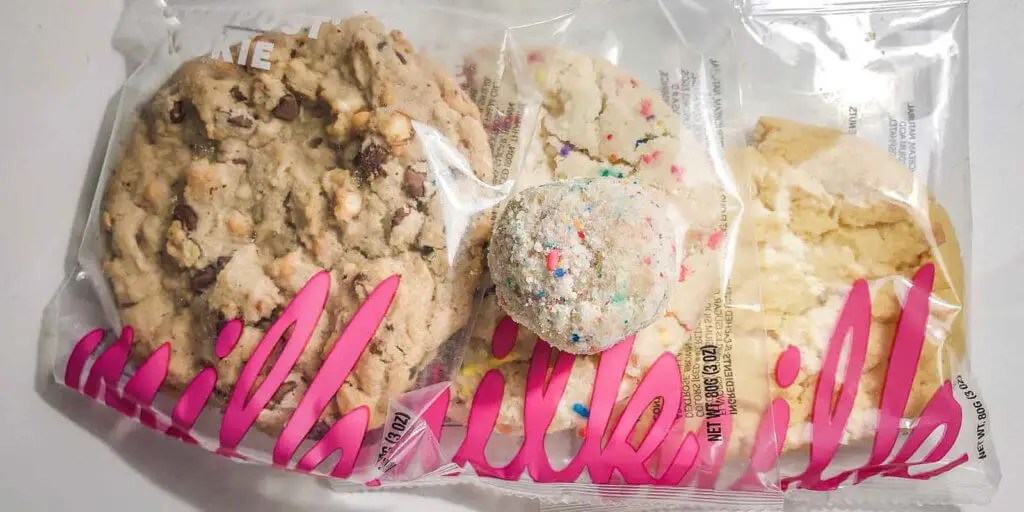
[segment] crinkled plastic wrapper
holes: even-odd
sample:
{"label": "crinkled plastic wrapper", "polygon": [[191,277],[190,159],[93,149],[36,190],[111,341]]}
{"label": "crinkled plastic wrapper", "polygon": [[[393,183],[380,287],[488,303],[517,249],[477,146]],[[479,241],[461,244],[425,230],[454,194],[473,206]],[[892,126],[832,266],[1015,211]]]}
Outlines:
{"label": "crinkled plastic wrapper", "polygon": [[743,109],[749,146],[729,152],[734,173],[752,183],[747,202],[759,250],[762,312],[740,322],[742,332],[764,332],[769,359],[779,363],[761,370],[770,376],[781,478],[788,497],[813,504],[904,505],[914,503],[971,503],[988,501],[999,480],[986,405],[971,378],[968,365],[965,281],[970,261],[970,203],[967,119],[967,1],[805,2],[753,0],[745,8]]}
{"label": "crinkled plastic wrapper", "polygon": [[[780,507],[777,473],[764,454],[777,453],[765,415],[769,397],[759,336],[736,336],[733,319],[759,311],[754,240],[745,221],[743,191],[727,166],[723,147],[740,143],[727,128],[739,102],[728,10],[644,0],[488,11],[430,2],[300,2],[287,5],[129,2],[115,43],[140,65],[123,87],[120,109],[79,255],[79,266],[54,301],[59,351],[53,367],[55,379],[154,429],[220,455],[372,486],[469,481],[570,506],[662,506],[681,499],[714,509]],[[600,355],[575,356],[558,352],[501,314],[488,281],[485,256],[492,223],[509,194],[532,185],[580,176],[634,181],[665,194],[674,223],[672,291],[667,309],[653,324]],[[615,219],[569,219],[582,240],[591,224]]]}
{"label": "crinkled plastic wrapper", "polygon": [[[748,186],[735,180],[726,163],[723,146],[742,144],[735,131],[738,97],[729,9],[645,1],[584,2],[565,25],[558,48],[524,39],[525,81],[532,81],[540,115],[492,135],[495,165],[521,169],[513,192],[565,180],[608,178],[628,180],[666,194],[665,214],[673,217],[677,259],[667,308],[655,321],[619,345],[595,355],[560,353],[506,315],[492,283],[484,286],[482,302],[468,341],[464,362],[453,383],[449,425],[465,432],[466,439],[490,439],[484,451],[460,449],[455,458],[469,472],[515,482],[490,481],[494,485],[576,503],[567,507],[621,506],[638,500],[685,500],[693,506],[767,508],[778,505],[774,465],[750,464],[754,451],[775,452],[773,435],[756,435],[769,401],[761,335],[735,336],[732,319],[759,310],[756,255],[751,223],[744,223],[742,192]],[[495,48],[482,48],[467,55],[460,71],[488,126],[514,119],[525,91],[495,73]],[[566,217],[566,229],[582,238],[589,236],[585,221]],[[579,485],[535,486],[526,480],[588,483]],[[534,256],[549,259],[558,246],[544,244]],[[622,450],[632,461],[594,460]],[[541,298],[552,291],[541,287],[534,291]],[[738,289],[738,278],[749,285]]]}

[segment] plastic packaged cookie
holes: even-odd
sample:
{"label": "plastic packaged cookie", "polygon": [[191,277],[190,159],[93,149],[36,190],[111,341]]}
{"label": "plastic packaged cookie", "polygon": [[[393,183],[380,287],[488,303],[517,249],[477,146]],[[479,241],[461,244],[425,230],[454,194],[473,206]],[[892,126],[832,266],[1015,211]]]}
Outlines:
{"label": "plastic packaged cookie", "polygon": [[751,182],[745,213],[754,222],[760,269],[755,286],[761,289],[761,310],[738,316],[734,328],[746,336],[763,336],[773,365],[761,370],[770,377],[782,485],[793,499],[810,503],[897,507],[913,503],[958,504],[987,501],[999,480],[985,404],[969,372],[965,285],[970,247],[970,199],[967,161],[966,46],[966,2],[813,2],[800,4],[757,0],[747,4],[743,105],[750,144],[730,152],[729,160],[736,175]]}
{"label": "plastic packaged cookie", "polygon": [[[455,78],[453,65],[469,50],[515,38],[515,24],[492,13],[428,3],[411,10],[397,3],[375,5],[371,15],[357,2],[246,9],[220,5],[164,5],[144,1],[129,3],[117,40],[150,53],[125,85],[117,121],[79,255],[79,267],[55,299],[60,335],[53,371],[57,380],[134,417],[143,425],[226,456],[367,483],[414,479],[449,462],[435,443],[397,467],[385,457],[410,420],[424,425],[423,414],[445,389],[471,321],[495,205],[508,195],[513,177],[495,173],[492,153],[479,111]],[[422,20],[473,28],[453,37],[420,30]],[[529,25],[536,35],[543,21]]]}
{"label": "plastic packaged cookie", "polygon": [[[593,491],[565,488],[536,491],[558,499],[601,505],[600,495],[649,499],[659,496],[691,497],[686,489],[703,488],[710,506],[729,507],[733,497],[754,508],[776,506],[771,464],[750,470],[748,460],[758,441],[762,450],[775,451],[773,436],[754,436],[768,404],[766,360],[756,355],[764,344],[760,336],[735,337],[731,323],[740,310],[758,310],[757,288],[735,289],[737,275],[757,272],[754,239],[739,234],[754,227],[744,222],[741,194],[746,187],[733,178],[721,147],[743,143],[728,128],[736,98],[729,88],[735,84],[729,59],[728,14],[684,10],[691,18],[671,17],[696,39],[681,39],[653,2],[588,2],[575,14],[560,47],[525,43],[526,76],[535,82],[540,104],[539,119],[491,135],[496,164],[520,168],[515,190],[523,197],[547,196],[549,190],[585,192],[571,187],[589,180],[617,180],[653,189],[666,198],[662,209],[674,211],[671,225],[677,253],[668,301],[661,314],[633,336],[595,355],[575,355],[553,349],[565,340],[549,342],[513,320],[502,301],[500,283],[487,289],[470,337],[462,368],[453,384],[449,417],[471,436],[493,427],[490,441],[498,446],[528,446],[532,437],[546,432],[545,446],[571,448],[548,451],[553,464],[567,464],[575,470],[579,456],[604,437],[638,445],[653,488],[628,489],[620,484],[644,478],[634,471],[620,480],[612,474],[591,472]],[[501,75],[504,66],[495,67],[494,49],[484,48],[467,56],[460,73],[490,128],[490,116],[518,110],[512,95],[518,86]],[[554,249],[560,263],[563,251],[557,235],[528,252],[542,278],[560,284],[569,272],[557,264],[548,271],[547,260]],[[467,469],[506,480],[519,474],[515,458],[509,466],[469,453]],[[587,238],[586,214],[563,221],[565,233]],[[519,215],[521,208],[513,198],[500,215]],[[713,35],[699,28],[701,20],[717,19]],[[652,386],[664,386],[671,391],[652,397]],[[656,52],[639,41],[661,40]],[[612,11],[616,18],[615,29],[605,29]],[[531,290],[545,300],[552,290]],[[505,274],[490,268],[491,278],[505,278]],[[574,205],[575,198],[554,201]],[[622,377],[605,383],[608,374]],[[616,214],[603,220],[615,224]],[[675,493],[656,486],[676,487]]]}

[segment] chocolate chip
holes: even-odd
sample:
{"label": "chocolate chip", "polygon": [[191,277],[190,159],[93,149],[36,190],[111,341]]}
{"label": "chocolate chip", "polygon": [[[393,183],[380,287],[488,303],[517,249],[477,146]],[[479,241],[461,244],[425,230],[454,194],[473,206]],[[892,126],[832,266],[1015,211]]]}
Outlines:
{"label": "chocolate chip", "polygon": [[397,57],[401,62],[403,65],[407,64],[407,60],[406,59],[400,52],[396,50],[395,53]]}
{"label": "chocolate chip", "polygon": [[237,85],[230,90],[231,95],[236,101],[243,102],[248,99]]}
{"label": "chocolate chip", "polygon": [[382,164],[389,158],[391,153],[388,147],[372,143],[362,149],[357,156],[355,160],[355,164],[363,173],[366,177],[378,175],[383,175],[381,168]]}
{"label": "chocolate chip", "polygon": [[185,111],[184,104],[182,100],[177,100],[174,104],[169,112],[169,118],[172,123],[177,124],[181,123],[185,117]]}
{"label": "chocolate chip", "polygon": [[241,158],[236,158],[231,160],[231,163],[238,165],[243,165],[248,166],[249,162],[248,160]]}
{"label": "chocolate chip", "polygon": [[408,208],[404,207],[396,211],[393,216],[391,223],[392,227],[399,225],[410,213]]}
{"label": "chocolate chip", "polygon": [[291,58],[295,58],[297,55],[297,50],[293,50],[295,49],[291,50],[290,55]]}
{"label": "chocolate chip", "polygon": [[335,122],[336,117],[329,103],[322,99],[318,99],[314,102],[309,103],[303,106],[309,113],[311,117],[318,118],[331,118],[331,122]]}
{"label": "chocolate chip", "polygon": [[278,118],[287,121],[293,121],[298,117],[300,110],[300,106],[298,101],[293,95],[284,95],[279,101],[278,105],[273,109],[272,114]]}
{"label": "chocolate chip", "polygon": [[242,128],[251,128],[254,124],[253,119],[248,116],[244,114],[236,114],[228,117],[227,122],[232,125]]}
{"label": "chocolate chip", "polygon": [[216,265],[212,265],[196,272],[192,277],[190,281],[190,288],[196,293],[200,293],[207,288],[215,283],[216,281],[219,270]]}
{"label": "chocolate chip", "polygon": [[172,213],[172,220],[179,221],[186,230],[191,231],[196,229],[198,221],[197,215],[193,208],[184,203],[179,203],[174,206]]}
{"label": "chocolate chip", "polygon": [[320,147],[324,140],[322,137],[315,137],[309,141],[309,147],[314,149]]}
{"label": "chocolate chip", "polygon": [[419,173],[407,167],[405,170],[403,181],[403,189],[410,197],[417,198],[422,198],[425,193],[425,175]]}
{"label": "chocolate chip", "polygon": [[377,44],[377,50],[382,50],[387,44],[387,42],[386,41],[382,41]]}
{"label": "chocolate chip", "polygon": [[312,428],[308,436],[312,440],[319,440],[326,436],[330,429],[330,425],[329,425],[323,420],[319,420]]}

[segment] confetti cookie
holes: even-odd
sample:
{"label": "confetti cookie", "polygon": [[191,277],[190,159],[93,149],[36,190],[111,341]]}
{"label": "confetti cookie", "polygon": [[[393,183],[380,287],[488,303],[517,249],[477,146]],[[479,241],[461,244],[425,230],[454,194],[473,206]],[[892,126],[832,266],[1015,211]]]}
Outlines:
{"label": "confetti cookie", "polygon": [[[481,107],[496,155],[511,150],[517,190],[565,179],[607,177],[637,180],[641,185],[661,191],[678,216],[674,221],[676,230],[682,237],[677,283],[673,287],[667,313],[689,329],[703,312],[705,299],[720,282],[719,253],[725,242],[729,223],[738,218],[740,203],[710,161],[708,144],[700,141],[654,90],[623,69],[602,58],[554,47],[525,48],[529,85],[517,83],[511,73],[501,74],[495,64],[500,61],[495,50],[486,48],[466,58],[461,73],[465,87]],[[533,134],[529,141],[510,140],[505,126],[494,125],[508,122],[504,112],[517,111],[516,105],[505,105],[534,92],[541,94],[541,107],[535,126],[524,126],[510,133]]]}
{"label": "confetti cookie", "polygon": [[[462,71],[463,85],[480,107],[496,154],[510,153],[510,168],[517,169],[516,186],[519,190],[563,179],[611,177],[638,181],[641,185],[659,190],[679,215],[674,227],[682,235],[683,242],[677,249],[681,256],[664,314],[637,333],[619,398],[628,398],[647,369],[664,353],[681,354],[705,308],[708,298],[722,283],[722,257],[728,245],[729,229],[738,219],[739,201],[727,192],[708,155],[708,147],[686,128],[657,92],[608,60],[558,48],[527,48],[528,71],[544,100],[536,124],[508,131],[506,112],[516,112],[515,95],[525,95],[508,73],[500,75],[494,66],[496,51],[484,50],[467,58]],[[505,316],[493,291],[484,296],[481,314],[474,323],[463,365],[455,383],[450,412],[453,421],[465,421],[477,385],[490,368],[499,370],[505,377],[505,390],[497,426],[500,432],[521,433],[527,368],[537,335],[522,327],[515,348],[505,359],[497,360],[490,355],[492,335]],[[577,356],[563,397],[549,431],[581,429],[586,420],[599,355]],[[533,134],[529,140],[519,140],[509,134]]]}
{"label": "confetti cookie", "polygon": [[[530,92],[515,81],[511,73],[499,74],[497,52],[488,48],[467,57],[463,65],[464,86],[480,107],[496,153],[513,152],[510,166],[519,190],[554,180],[594,177],[638,178],[642,184],[662,190],[681,213],[681,223],[703,229],[718,222],[724,185],[711,164],[706,143],[700,141],[657,92],[626,71],[604,59],[561,48],[535,47],[526,49]],[[534,93],[540,94],[541,108],[535,125],[507,131],[508,117],[503,113],[517,110],[516,99]],[[532,140],[525,141],[509,138],[508,133],[532,134]],[[738,204],[732,202],[728,206],[732,212]]]}
{"label": "confetti cookie", "polygon": [[488,264],[496,287],[499,303],[517,323],[532,330],[556,348],[570,353],[591,354],[608,348],[653,322],[662,314],[671,285],[677,278],[677,243],[671,216],[666,214],[663,195],[631,181],[608,178],[598,178],[556,182],[524,190],[509,201],[493,232],[488,257]]}
{"label": "confetti cookie", "polygon": [[[331,292],[321,319],[285,385],[259,417],[258,427],[274,433],[284,425],[343,328],[370,292],[388,276],[401,275],[401,286],[380,327],[322,420],[328,427],[340,412],[367,405],[371,428],[382,422],[390,399],[407,390],[441,344],[467,323],[471,304],[482,269],[490,221],[477,218],[456,248],[447,245],[442,204],[412,120],[432,127],[464,154],[477,177],[487,183],[492,179],[491,155],[477,109],[444,68],[416,52],[400,32],[388,30],[366,15],[321,28],[318,38],[273,34],[258,37],[274,43],[268,71],[202,58],[185,63],[145,106],[109,182],[102,217],[108,250],[103,262],[124,322],[136,329],[135,356],[143,359],[165,342],[172,344],[167,385],[180,391],[205,366],[217,367],[219,400],[232,389],[246,361],[281,310],[316,271],[330,271]],[[216,358],[213,346],[219,324],[237,317],[245,323],[240,342],[227,357]]]}
{"label": "confetti cookie", "polygon": [[[454,422],[463,422],[467,420],[474,393],[483,377],[490,369],[496,369],[504,375],[504,393],[495,429],[501,433],[522,433],[525,396],[525,385],[531,357],[536,344],[543,343],[537,335],[524,328],[518,327],[515,344],[511,352],[502,359],[494,358],[491,353],[491,339],[502,322],[512,322],[497,302],[494,287],[489,287],[471,332],[464,363],[455,379],[449,415]],[[576,428],[581,437],[585,433],[582,429],[588,418],[593,384],[599,361],[599,355],[575,357],[568,382],[549,429],[552,433]],[[686,339],[684,329],[677,323],[657,327],[652,326],[642,332],[650,331],[650,335],[639,335],[635,338],[633,351],[618,393],[618,400],[622,401],[630,396],[644,373],[663,352],[679,353]]]}
{"label": "confetti cookie", "polygon": [[790,345],[800,350],[801,369],[794,383],[782,389],[772,378],[774,396],[786,398],[792,410],[784,449],[804,448],[810,443],[811,408],[827,344],[854,280],[868,280],[872,302],[872,320],[864,372],[843,441],[861,440],[873,436],[891,345],[912,275],[929,261],[936,264],[936,280],[930,305],[925,344],[905,416],[915,418],[951,371],[951,366],[963,349],[962,308],[963,273],[960,252],[948,216],[910,172],[884,151],[859,138],[832,129],[809,126],[781,119],[765,118],[757,124],[754,146],[730,155],[734,171],[751,176],[754,186],[749,213],[757,225],[756,239],[760,252],[760,280],[736,284],[740,287],[761,287],[763,313],[736,316],[735,332],[744,337],[767,329],[770,365]]}

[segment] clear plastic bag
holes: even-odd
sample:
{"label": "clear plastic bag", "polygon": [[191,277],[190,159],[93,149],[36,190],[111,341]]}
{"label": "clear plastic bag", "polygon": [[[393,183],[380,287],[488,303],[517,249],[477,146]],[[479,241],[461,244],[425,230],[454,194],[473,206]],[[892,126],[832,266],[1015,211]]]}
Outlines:
{"label": "clear plastic bag", "polygon": [[782,483],[791,498],[815,504],[897,505],[916,503],[974,503],[987,501],[1000,481],[986,406],[970,376],[967,347],[965,281],[970,264],[970,202],[967,119],[967,1],[855,1],[807,2],[751,0],[745,8],[743,111],[751,145],[730,155],[735,172],[753,181],[748,211],[757,223],[761,265],[763,314],[753,320],[751,330],[767,329],[767,349],[779,359],[773,382]]}
{"label": "clear plastic bag", "polygon": [[[115,41],[139,67],[127,82],[75,273],[69,277],[54,307],[60,349],[53,367],[55,378],[156,430],[224,456],[377,487],[471,481],[567,507],[665,506],[678,501],[713,509],[779,508],[782,504],[775,465],[765,358],[758,338],[733,336],[732,318],[759,311],[755,249],[744,212],[745,183],[732,177],[722,148],[737,145],[738,91],[729,6],[649,0],[484,8],[400,0],[290,3],[129,2]],[[632,177],[669,195],[679,216],[680,269],[669,315],[600,356],[561,355],[498,313],[481,265],[489,223],[511,191],[555,178],[602,176]],[[493,357],[516,368],[471,368]],[[365,10],[380,20],[355,21]]]}

